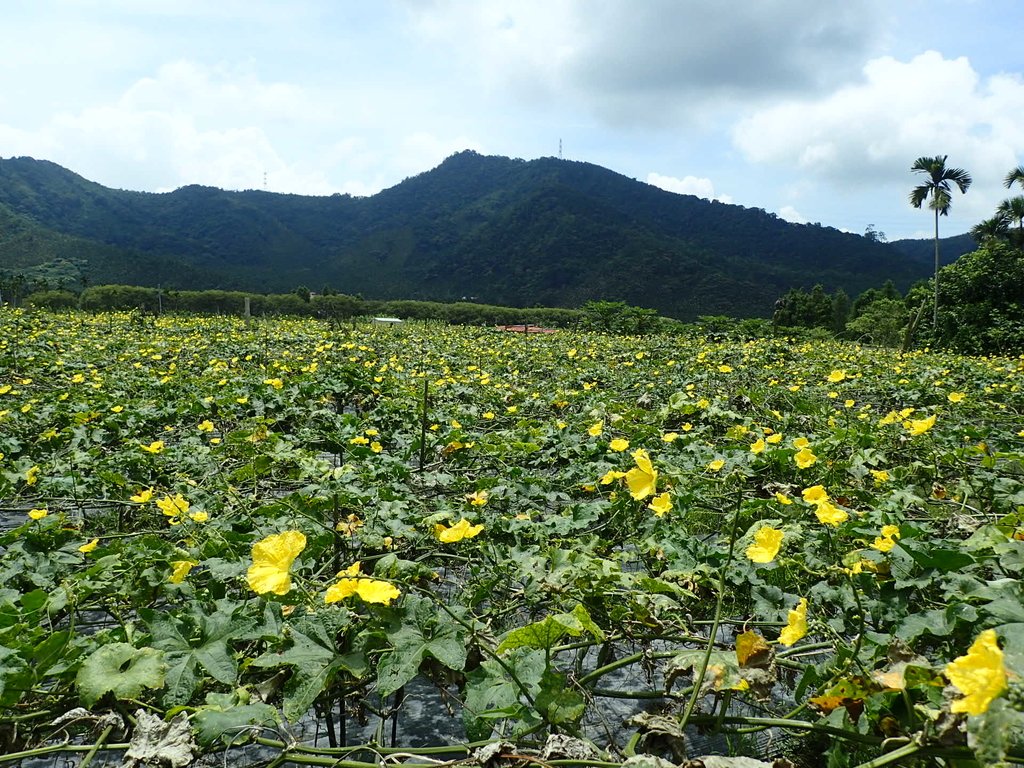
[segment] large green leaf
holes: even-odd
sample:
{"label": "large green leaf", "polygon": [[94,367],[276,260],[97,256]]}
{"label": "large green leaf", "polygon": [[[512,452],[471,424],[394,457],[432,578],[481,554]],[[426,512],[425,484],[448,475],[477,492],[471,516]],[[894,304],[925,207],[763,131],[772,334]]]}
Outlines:
{"label": "large green leaf", "polygon": [[405,599],[388,624],[386,632],[391,648],[382,655],[377,670],[377,690],[382,697],[390,695],[415,677],[424,659],[431,657],[450,669],[461,671],[465,665],[467,654],[467,631],[446,614],[437,610],[432,602],[419,596],[411,595]]}
{"label": "large green leaf", "polygon": [[91,707],[105,694],[109,692],[119,699],[136,699],[146,688],[159,689],[164,685],[166,668],[163,651],[150,647],[136,648],[126,643],[114,643],[100,647],[84,661],[78,673],[76,681],[81,698],[86,707]]}
{"label": "large green leaf", "polygon": [[367,668],[365,658],[361,653],[341,653],[337,650],[333,634],[336,627],[326,624],[322,617],[312,617],[296,626],[290,633],[290,646],[280,653],[266,653],[251,662],[252,667],[260,668],[291,667],[292,675],[285,687],[284,715],[289,721],[295,722],[307,712],[315,700],[328,686],[336,673],[343,670],[358,678],[365,674]]}
{"label": "large green leaf", "polygon": [[501,653],[517,648],[524,647],[543,649],[550,649],[565,635],[580,636],[586,631],[599,641],[603,641],[605,636],[602,630],[595,624],[583,605],[577,604],[571,612],[550,615],[539,621],[510,631],[498,647],[496,652]]}

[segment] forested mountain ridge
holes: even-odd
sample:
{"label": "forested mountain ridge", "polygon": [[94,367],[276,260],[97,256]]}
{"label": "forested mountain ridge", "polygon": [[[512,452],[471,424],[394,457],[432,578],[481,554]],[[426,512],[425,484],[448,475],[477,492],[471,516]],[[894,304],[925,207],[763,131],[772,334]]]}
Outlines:
{"label": "forested mountain ridge", "polygon": [[841,287],[852,295],[891,279],[901,288],[929,275],[929,262],[890,245],[818,225],[794,225],[764,211],[671,193],[592,164],[549,158],[526,161],[466,152],[451,156],[440,165],[370,197],[285,195],[254,190],[234,192],[192,185],[162,194],[109,189],[50,162],[23,158],[0,160],[0,270],[22,269],[62,260],[74,264],[90,283],[121,282],[185,289],[222,288],[283,292],[301,284],[376,298],[473,299],[493,304],[571,306],[593,299],[621,300],[684,319],[702,314],[769,315],[776,298],[791,288],[821,283],[829,290]]}

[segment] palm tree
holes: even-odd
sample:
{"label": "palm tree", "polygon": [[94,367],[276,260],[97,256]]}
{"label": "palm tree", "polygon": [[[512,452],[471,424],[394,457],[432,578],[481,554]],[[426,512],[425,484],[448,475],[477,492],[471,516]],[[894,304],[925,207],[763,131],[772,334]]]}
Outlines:
{"label": "palm tree", "polygon": [[1007,174],[1004,180],[1004,185],[1007,189],[1011,188],[1014,182],[1016,182],[1024,188],[1024,165],[1021,165],[1016,168]]}
{"label": "palm tree", "polygon": [[946,168],[945,163],[948,155],[931,157],[919,157],[912,166],[912,172],[925,174],[927,178],[924,182],[913,189],[908,198],[913,207],[918,208],[928,199],[928,207],[934,211],[935,221],[935,233],[934,237],[935,251],[933,325],[938,328],[939,241],[938,230],[938,215],[947,215],[951,204],[951,183],[956,185],[962,193],[966,192],[972,182],[972,178],[965,170],[958,168]]}
{"label": "palm tree", "polygon": [[1017,247],[1024,247],[1024,196],[1019,195],[1005,200],[1000,203],[997,209],[997,216],[1004,218],[1008,225],[1016,225],[1016,230],[1012,239],[1016,240]]}
{"label": "palm tree", "polygon": [[998,213],[992,217],[981,222],[973,227],[970,231],[972,238],[980,245],[984,244],[992,240],[1006,240],[1008,233],[1008,222],[1004,215]]}

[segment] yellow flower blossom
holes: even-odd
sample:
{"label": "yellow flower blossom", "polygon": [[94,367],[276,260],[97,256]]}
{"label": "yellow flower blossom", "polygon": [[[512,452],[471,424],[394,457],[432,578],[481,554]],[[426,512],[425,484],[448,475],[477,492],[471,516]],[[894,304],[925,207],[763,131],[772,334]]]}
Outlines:
{"label": "yellow flower blossom", "polygon": [[885,470],[876,470],[872,469],[870,471],[874,479],[875,485],[880,485],[885,483],[889,481],[890,479],[889,473]]}
{"label": "yellow flower blossom", "polygon": [[189,514],[191,520],[197,523],[206,523],[209,519],[209,514],[204,511],[196,511]]}
{"label": "yellow flower blossom", "polygon": [[608,485],[620,478],[625,477],[627,473],[625,472],[614,470],[610,470],[598,481],[603,485]]}
{"label": "yellow flower blossom", "polygon": [[673,506],[669,492],[663,492],[652,499],[648,506],[653,511],[657,517],[661,517],[671,510]]}
{"label": "yellow flower blossom", "polygon": [[199,432],[205,433],[209,433],[213,431],[215,427],[212,421],[208,420],[204,420],[198,424],[197,428]]}
{"label": "yellow flower blossom", "polygon": [[708,471],[716,472],[720,471],[725,465],[725,460],[720,458],[711,461],[707,466]]}
{"label": "yellow flower blossom", "polygon": [[27,470],[25,474],[25,481],[27,485],[31,486],[37,483],[40,470],[39,466],[33,466]]}
{"label": "yellow flower blossom", "polygon": [[931,416],[923,419],[905,421],[903,425],[911,436],[918,436],[930,430],[934,425],[936,421],[936,414],[932,414]]}
{"label": "yellow flower blossom", "polygon": [[679,438],[681,436],[676,432],[669,432],[662,435],[662,441],[670,444]]}
{"label": "yellow flower blossom", "polygon": [[820,523],[836,527],[846,521],[849,517],[848,513],[844,510],[835,506],[830,502],[826,500],[817,504],[815,512]]}
{"label": "yellow flower blossom", "polygon": [[38,521],[44,518],[49,514],[47,509],[31,509],[28,513],[28,517],[35,521]]}
{"label": "yellow flower blossom", "polygon": [[970,715],[980,715],[986,712],[994,699],[1007,688],[1007,678],[1002,652],[998,646],[996,632],[990,628],[980,633],[964,656],[959,657],[945,666],[944,674],[957,689],[962,693],[963,697],[953,702],[950,708],[952,712],[964,712]]}
{"label": "yellow flower blossom", "polygon": [[781,632],[778,641],[781,645],[791,646],[806,635],[807,631],[807,614],[808,602],[806,598],[800,598],[798,605],[787,613],[787,624]]}
{"label": "yellow flower blossom", "polygon": [[621,438],[615,438],[609,444],[609,449],[615,452],[621,452],[627,450],[629,447],[629,441]]}
{"label": "yellow flower blossom", "polygon": [[805,437],[799,437],[792,440],[792,445],[799,450],[805,449],[809,447],[810,441]]}
{"label": "yellow flower blossom", "polygon": [[816,485],[804,489],[802,492],[802,497],[805,502],[813,504],[817,504],[828,501],[829,497],[825,489],[822,485]]}
{"label": "yellow flower blossom", "polygon": [[143,451],[153,454],[161,453],[165,447],[164,441],[160,440],[156,440],[149,444],[140,446]]}
{"label": "yellow flower blossom", "polygon": [[726,364],[718,365],[718,370],[722,373],[729,373],[733,371],[732,367]]}
{"label": "yellow flower blossom", "polygon": [[350,444],[359,445],[366,445],[370,443],[370,439],[362,435],[358,435],[350,439],[349,442]]}
{"label": "yellow flower blossom", "polygon": [[636,500],[641,500],[655,493],[658,473],[654,467],[646,450],[638,449],[632,454],[636,465],[626,473],[625,479],[631,495]]}
{"label": "yellow flower blossom", "polygon": [[272,593],[278,595],[285,595],[291,590],[290,569],[294,560],[306,547],[306,537],[301,531],[291,530],[268,536],[253,545],[251,553],[253,563],[247,571],[247,580],[251,589],[258,594]]}
{"label": "yellow flower blossom", "polygon": [[966,398],[966,394],[962,392],[951,392],[947,395],[947,399],[952,403],[957,403],[961,402]]}
{"label": "yellow flower blossom", "polygon": [[816,455],[808,448],[804,448],[793,456],[794,461],[800,469],[805,469],[816,463],[817,459]]}
{"label": "yellow flower blossom", "polygon": [[601,435],[603,428],[603,421],[598,421],[593,424],[587,431],[589,435],[595,437]]}
{"label": "yellow flower blossom", "polygon": [[436,524],[434,528],[435,536],[443,543],[454,543],[477,536],[484,528],[483,524],[473,525],[465,518],[461,518],[458,523],[450,527],[440,524]]}
{"label": "yellow flower blossom", "polygon": [[188,513],[190,506],[190,502],[185,499],[180,493],[174,496],[166,495],[155,502],[164,515],[170,518],[169,522],[173,525],[180,521],[180,517]]}
{"label": "yellow flower blossom", "polygon": [[787,505],[791,505],[793,502],[789,496],[784,493],[780,492],[775,492],[775,498],[780,504]]}
{"label": "yellow flower blossom", "polygon": [[377,441],[370,442],[370,449],[372,453],[379,454],[383,449],[381,443]]}
{"label": "yellow flower blossom", "polygon": [[170,583],[181,584],[188,575],[192,568],[199,563],[189,560],[179,560],[170,562],[173,568],[172,574],[168,579]]}
{"label": "yellow flower blossom", "polygon": [[99,540],[98,538],[93,538],[88,542],[82,545],[78,548],[78,552],[87,553],[91,552],[97,548]]}
{"label": "yellow flower blossom", "polygon": [[768,526],[763,526],[754,533],[754,543],[747,548],[746,555],[752,562],[764,564],[774,560],[780,548],[784,535],[784,531]]}
{"label": "yellow flower blossom", "polygon": [[275,389],[279,390],[283,388],[283,380],[279,378],[270,378],[263,381],[264,384],[270,386]]}
{"label": "yellow flower blossom", "polygon": [[750,451],[756,455],[762,453],[766,448],[766,441],[762,438],[760,438],[750,445]]}
{"label": "yellow flower blossom", "polygon": [[353,595],[358,595],[364,602],[388,605],[401,594],[400,590],[388,582],[372,578],[360,576],[360,562],[356,563],[338,574],[340,580],[328,588],[325,594],[325,603],[330,604],[343,600]]}
{"label": "yellow flower blossom", "polygon": [[831,372],[826,378],[828,382],[833,383],[838,383],[846,379],[847,375],[845,370],[836,369]]}
{"label": "yellow flower blossom", "polygon": [[777,444],[781,442],[783,438],[782,433],[775,433],[767,436],[765,439],[768,444]]}
{"label": "yellow flower blossom", "polygon": [[137,492],[136,494],[130,497],[130,501],[141,504],[150,501],[154,493],[152,488],[147,488]]}
{"label": "yellow flower blossom", "polygon": [[472,506],[483,506],[487,504],[488,500],[488,494],[486,490],[479,490],[468,494],[467,493],[466,498]]}

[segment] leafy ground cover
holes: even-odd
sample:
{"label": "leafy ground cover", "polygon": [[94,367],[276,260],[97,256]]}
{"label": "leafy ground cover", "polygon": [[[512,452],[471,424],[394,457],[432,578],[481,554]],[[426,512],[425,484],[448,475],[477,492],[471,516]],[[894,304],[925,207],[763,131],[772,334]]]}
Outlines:
{"label": "leafy ground cover", "polygon": [[[360,766],[415,752],[458,760],[491,743],[487,756],[611,766],[653,754],[677,763],[696,756],[700,736],[713,735],[720,751],[819,765],[972,765],[1024,760],[1020,750],[1024,637],[1024,425],[1023,360],[875,350],[839,343],[744,342],[561,333],[540,337],[439,325],[333,328],[315,321],[29,313],[0,311],[0,495],[6,527],[0,542],[0,763],[62,750],[92,761],[100,747],[182,766],[200,754],[260,748],[281,763]],[[429,682],[464,741],[423,750],[399,740],[409,686]],[[296,724],[313,713],[323,725],[326,744],[293,739]],[[377,724],[372,744],[348,744],[355,723]],[[636,702],[633,718],[611,722],[607,702]],[[552,751],[559,739],[594,752]]]}

